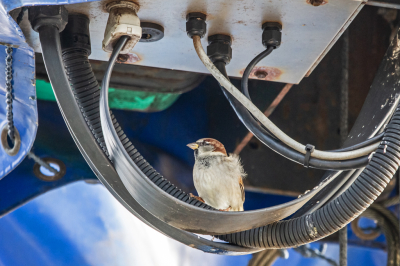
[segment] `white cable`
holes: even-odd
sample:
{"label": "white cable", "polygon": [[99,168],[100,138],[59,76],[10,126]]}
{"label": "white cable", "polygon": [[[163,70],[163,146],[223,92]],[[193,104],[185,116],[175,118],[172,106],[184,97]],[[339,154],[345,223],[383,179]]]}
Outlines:
{"label": "white cable", "polygon": [[[302,144],[292,139],[282,131],[273,123],[246,97],[218,70],[208,57],[202,46],[200,36],[193,36],[193,43],[196,51],[200,59],[209,71],[226,90],[230,93],[241,103],[245,106],[248,111],[254,115],[270,132],[284,143],[295,150],[303,154],[306,154],[305,145]],[[352,159],[367,155],[374,151],[379,147],[379,143],[376,143],[356,150],[344,152],[328,152],[315,149],[311,155],[312,157],[327,160],[345,160]]]}

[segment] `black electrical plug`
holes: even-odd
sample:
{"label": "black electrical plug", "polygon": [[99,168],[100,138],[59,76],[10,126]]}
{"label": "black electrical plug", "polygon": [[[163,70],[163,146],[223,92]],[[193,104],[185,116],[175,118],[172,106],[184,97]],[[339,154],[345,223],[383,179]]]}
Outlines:
{"label": "black electrical plug", "polygon": [[281,43],[281,39],[282,33],[281,34],[282,29],[282,25],[280,23],[276,22],[264,22],[262,26],[263,33],[262,36],[262,43],[265,48],[271,47],[271,45],[275,49],[279,47]]}
{"label": "black electrical plug", "polygon": [[226,70],[226,66],[230,61],[232,57],[232,52],[231,45],[232,41],[231,36],[222,34],[216,34],[208,37],[207,54],[210,59],[218,70],[226,77],[228,77]]}
{"label": "black electrical plug", "polygon": [[63,31],[68,22],[68,12],[64,6],[60,5],[52,5],[48,6],[37,6],[29,7],[28,12],[30,22],[32,26],[33,30],[38,32],[41,26],[48,26],[50,25],[58,28],[59,32]]}
{"label": "black electrical plug", "polygon": [[199,38],[201,38],[205,36],[207,29],[206,22],[206,15],[202,13],[198,12],[191,12],[193,13],[188,13],[186,17],[186,29],[187,35],[191,38],[196,35],[201,37]]}
{"label": "black electrical plug", "polygon": [[207,54],[210,59],[213,63],[219,62],[223,62],[228,65],[232,57],[232,50],[231,45],[232,41],[231,36],[222,34],[214,34],[216,35],[209,36],[208,39]]}

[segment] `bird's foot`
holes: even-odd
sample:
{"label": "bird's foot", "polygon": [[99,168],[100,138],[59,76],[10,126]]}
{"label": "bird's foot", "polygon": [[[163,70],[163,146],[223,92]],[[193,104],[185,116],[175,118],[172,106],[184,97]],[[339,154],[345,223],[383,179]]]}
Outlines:
{"label": "bird's foot", "polygon": [[197,199],[197,200],[202,202],[205,203],[205,202],[201,197],[195,196],[191,193],[189,193],[189,197]]}
{"label": "bird's foot", "polygon": [[231,210],[231,206],[227,207],[229,208],[223,209],[219,209],[219,211],[230,211]]}

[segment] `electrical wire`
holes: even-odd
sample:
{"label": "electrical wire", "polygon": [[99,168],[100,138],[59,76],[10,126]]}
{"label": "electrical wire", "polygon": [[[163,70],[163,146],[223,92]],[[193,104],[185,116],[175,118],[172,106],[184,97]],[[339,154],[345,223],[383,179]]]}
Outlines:
{"label": "electrical wire", "polygon": [[269,47],[265,50],[256,56],[247,66],[243,74],[241,82],[241,89],[243,94],[251,101],[251,99],[248,88],[248,80],[251,73],[254,67],[263,59],[267,56],[270,55],[275,48],[271,46],[272,47]]}
{"label": "electrical wire", "polygon": [[[289,147],[278,140],[276,140],[254,119],[243,105],[231,94],[222,86],[224,94],[230,103],[238,117],[251,133],[263,143],[274,151],[292,161],[304,165],[305,159],[304,154],[298,152]],[[361,168],[367,165],[368,161],[367,156],[360,158],[342,161],[331,161],[318,159],[311,157],[309,161],[309,167],[328,170],[348,170]],[[217,61],[214,66],[218,69],[220,74],[222,72],[226,74],[225,63]]]}
{"label": "electrical wire", "polygon": [[[302,154],[292,149],[279,141],[275,141],[259,123],[255,120],[241,103],[220,84],[222,90],[225,96],[230,103],[237,116],[250,132],[265,145],[272,149],[274,151],[286,158],[300,164],[304,164],[305,156]],[[328,170],[334,169],[335,170],[350,170],[365,167],[368,162],[367,156],[356,159],[341,161],[332,161],[322,160],[314,158],[310,158],[309,163],[309,167]],[[214,64],[223,75],[226,75],[225,62],[218,61]],[[337,174],[332,170],[328,175],[328,176]]]}
{"label": "electrical wire", "polygon": [[372,144],[379,144],[379,143],[382,139],[384,134],[383,132],[379,134],[364,141],[348,147],[332,150],[330,151],[334,152],[338,152],[354,150],[363,147],[368,146]]}
{"label": "electrical wire", "polygon": [[[222,74],[214,65],[208,57],[203,48],[200,40],[200,36],[193,36],[193,41],[195,49],[200,59],[213,76],[218,80],[218,82],[252,113],[257,120],[261,123],[274,135],[287,145],[300,153],[306,154],[306,147],[289,137],[267,118],[263,113],[232,84]],[[376,150],[379,144],[372,144],[372,145],[352,151],[342,152],[332,152],[320,151],[315,149],[312,153],[312,157],[328,160],[344,160],[358,158],[367,155]]]}
{"label": "electrical wire", "polygon": [[[274,47],[268,47],[268,48],[255,57],[248,65],[245,70],[242,77],[241,84],[241,90],[244,95],[251,101],[251,99],[248,87],[248,81],[250,74],[255,66],[262,60],[267,56],[271,54],[274,49]],[[365,147],[371,145],[378,145],[380,140],[382,139],[384,134],[383,135],[383,132],[378,135],[374,137],[354,145],[344,148],[332,150],[328,151],[331,152],[341,152],[350,151]]]}
{"label": "electrical wire", "polygon": [[[304,165],[305,155],[296,151],[279,141],[275,141],[259,123],[255,120],[241,103],[220,84],[220,85],[225,96],[230,103],[237,116],[250,132],[265,145],[284,157],[295,162]],[[356,159],[341,161],[332,161],[316,159],[311,157],[309,161],[309,167],[328,170],[349,170],[361,168],[367,165],[368,161],[367,156]],[[225,63],[218,61],[214,64],[223,75],[226,75]],[[329,174],[335,175],[335,171]]]}
{"label": "electrical wire", "polygon": [[[242,77],[241,84],[241,91],[251,102],[251,99],[248,87],[248,83],[249,77],[254,67],[262,60],[267,56],[271,54],[274,49],[274,47],[268,47],[268,48],[255,57],[248,65],[245,70]],[[348,147],[339,149],[331,150],[328,152],[343,152],[350,151],[366,147],[366,146],[375,145],[379,145],[379,141],[383,138],[383,133],[382,133],[378,135],[365,141],[359,143]]]}
{"label": "electrical wire", "polygon": [[[248,129],[252,133],[263,143],[268,146],[272,143],[276,144],[280,154],[290,158],[295,152],[283,144],[278,140],[274,141],[261,125],[260,126],[257,122],[243,106],[230,94],[221,86],[224,94],[239,118]],[[314,200],[314,204],[310,204],[308,208],[298,215],[309,214],[322,206],[335,195],[338,190],[352,177],[355,178],[362,172],[358,170],[354,176],[354,170],[346,173],[334,187],[324,191],[320,198]],[[383,138],[383,133],[355,145],[340,149],[341,150],[349,150],[378,141]],[[225,63],[221,61],[216,61],[214,63],[218,70],[227,78],[228,78],[225,67]],[[313,162],[317,159],[311,158],[309,166],[314,167]],[[331,174],[339,175],[342,172],[331,172]],[[330,162],[325,160],[324,163],[335,163],[335,161]],[[320,164],[318,168],[322,168]],[[336,168],[338,170],[344,168]],[[251,73],[251,70],[246,72]],[[295,217],[298,217],[297,212]],[[331,164],[332,170],[334,168]],[[314,198],[309,201],[313,201]]]}
{"label": "electrical wire", "polygon": [[399,195],[392,197],[385,200],[379,203],[382,204],[385,208],[390,207],[396,205],[400,203],[400,196]]}

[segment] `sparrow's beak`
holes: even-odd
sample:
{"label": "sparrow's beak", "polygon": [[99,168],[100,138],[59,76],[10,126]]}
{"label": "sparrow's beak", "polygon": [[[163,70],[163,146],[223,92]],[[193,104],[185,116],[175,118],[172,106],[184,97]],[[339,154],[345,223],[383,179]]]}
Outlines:
{"label": "sparrow's beak", "polygon": [[195,143],[191,143],[186,145],[188,146],[188,147],[194,150],[198,149],[199,145]]}

